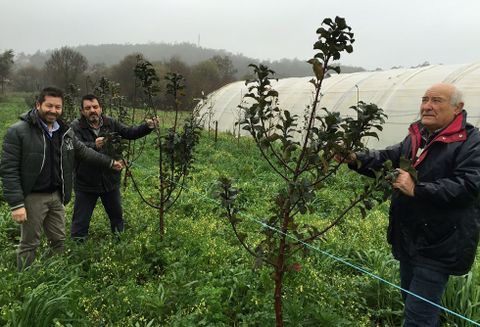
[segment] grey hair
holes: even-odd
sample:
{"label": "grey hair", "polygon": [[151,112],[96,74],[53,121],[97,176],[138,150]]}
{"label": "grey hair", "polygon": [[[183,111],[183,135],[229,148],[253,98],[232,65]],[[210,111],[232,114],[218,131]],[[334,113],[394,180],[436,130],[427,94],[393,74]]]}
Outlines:
{"label": "grey hair", "polygon": [[463,96],[463,92],[459,90],[456,86],[452,86],[455,87],[450,100],[452,106],[455,106],[459,104],[460,103],[464,103]]}

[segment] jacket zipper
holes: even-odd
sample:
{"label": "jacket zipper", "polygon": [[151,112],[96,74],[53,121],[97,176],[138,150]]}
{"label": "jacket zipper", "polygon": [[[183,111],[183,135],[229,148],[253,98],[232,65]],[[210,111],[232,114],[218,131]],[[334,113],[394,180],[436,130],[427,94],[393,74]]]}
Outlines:
{"label": "jacket zipper", "polygon": [[39,171],[39,175],[40,174],[44,166],[46,154],[46,144],[45,135],[42,131],[43,143],[43,155],[41,167]]}
{"label": "jacket zipper", "polygon": [[68,132],[71,129],[69,128],[62,136],[60,150],[60,167],[62,186],[62,203],[64,203],[65,199],[65,185],[63,167],[63,149],[65,136]]}

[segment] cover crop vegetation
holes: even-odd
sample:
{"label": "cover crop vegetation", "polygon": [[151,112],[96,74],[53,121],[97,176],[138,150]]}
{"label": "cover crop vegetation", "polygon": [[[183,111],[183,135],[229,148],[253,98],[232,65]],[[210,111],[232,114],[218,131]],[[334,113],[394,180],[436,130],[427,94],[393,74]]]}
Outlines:
{"label": "cover crop vegetation", "polygon": [[[127,230],[119,242],[110,236],[108,220],[103,211],[96,210],[92,221],[91,236],[88,243],[79,247],[68,240],[66,256],[40,259],[30,270],[20,274],[16,272],[14,250],[19,238],[19,227],[12,221],[7,205],[2,202],[0,210],[0,326],[272,326],[274,322],[271,276],[268,267],[253,268],[251,258],[239,248],[228,224],[217,219],[222,213],[215,198],[218,177],[225,173],[236,177],[235,183],[242,191],[237,201],[255,217],[265,217],[268,213],[263,202],[272,195],[276,177],[261,158],[253,141],[247,138],[237,139],[230,135],[221,134],[217,143],[206,133],[202,133],[196,153],[194,168],[187,182],[187,189],[170,212],[163,241],[158,232],[158,212],[143,203],[130,183],[123,194]],[[302,268],[286,276],[284,313],[285,325],[292,326],[399,326],[401,310],[400,295],[398,291],[325,256],[317,251],[312,251],[306,259],[299,253],[295,259]],[[370,210],[364,220],[358,211],[347,217],[345,223],[332,230],[318,245],[322,249],[345,259],[393,282],[398,282],[396,263],[389,253],[385,239],[387,205],[383,204]],[[444,302],[450,309],[467,314],[474,320],[480,320],[478,281],[479,270],[478,263],[467,279],[457,277],[451,281]],[[347,202],[351,191],[362,183],[356,175],[343,170],[326,188],[322,197],[313,204],[326,216],[332,215]],[[22,95],[16,94],[0,101],[0,139],[19,114],[27,109]],[[144,189],[149,190],[148,180],[155,172],[154,149],[147,148],[132,167]],[[252,220],[246,228],[260,237],[262,227]],[[446,314],[446,326],[469,326]],[[69,227],[72,207],[67,206],[67,231]],[[162,113],[161,120],[173,119],[169,113]],[[153,142],[154,134],[146,142]]]}

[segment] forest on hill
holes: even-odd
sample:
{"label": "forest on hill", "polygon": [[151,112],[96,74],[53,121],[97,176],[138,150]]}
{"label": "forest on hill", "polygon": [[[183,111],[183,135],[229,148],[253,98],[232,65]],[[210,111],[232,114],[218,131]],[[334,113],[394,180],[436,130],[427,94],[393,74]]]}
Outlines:
{"label": "forest on hill", "polygon": [[[215,49],[205,48],[191,43],[184,42],[178,43],[119,44],[83,45],[71,48],[82,54],[88,61],[92,65],[102,65],[111,66],[117,64],[125,57],[134,53],[141,53],[149,60],[153,62],[160,62],[167,61],[174,57],[186,63],[187,65],[192,66],[216,56],[228,56],[231,60],[233,65],[237,72],[235,76],[240,78],[248,74],[248,64],[253,63],[262,63],[266,64],[278,73],[279,77],[299,77],[312,75],[311,68],[306,62],[309,58],[305,58],[283,59],[275,61],[261,60],[254,58],[247,57],[242,54],[235,54],[223,49]],[[41,68],[54,50],[48,50],[46,51],[38,51],[32,55],[21,53],[17,55],[17,60],[20,65],[30,65]],[[341,65],[343,73],[348,73],[361,71],[365,71],[363,67],[347,66]]]}
{"label": "forest on hill", "polygon": [[[54,85],[76,95],[92,92],[102,83],[102,79],[107,79],[118,86],[118,93],[125,97],[126,105],[136,105],[138,101],[138,83],[134,71],[137,64],[144,60],[152,64],[160,81],[160,89],[164,86],[164,77],[170,72],[180,73],[186,81],[187,93],[181,109],[192,109],[196,99],[212,92],[229,83],[250,78],[249,64],[261,64],[266,65],[275,72],[275,78],[313,76],[313,70],[306,60],[294,59],[284,59],[277,61],[262,61],[239,54],[233,54],[227,51],[203,48],[190,43],[168,44],[122,44],[86,45],[75,47],[64,47],[30,55],[9,50],[0,53],[0,81],[2,94],[8,91],[21,92],[35,92],[48,85]],[[343,74],[365,70],[360,67],[340,66]],[[165,105],[165,101],[161,100],[156,103],[160,106]]]}

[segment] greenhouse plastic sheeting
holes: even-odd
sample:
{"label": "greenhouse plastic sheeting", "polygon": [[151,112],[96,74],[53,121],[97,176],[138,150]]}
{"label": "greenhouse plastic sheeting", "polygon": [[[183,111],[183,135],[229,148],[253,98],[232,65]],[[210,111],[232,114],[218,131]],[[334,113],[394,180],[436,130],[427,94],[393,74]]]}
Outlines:
{"label": "greenhouse plastic sheeting", "polygon": [[[470,123],[480,126],[480,61],[472,64],[452,65],[432,65],[420,68],[402,69],[394,69],[385,71],[365,72],[335,75],[324,80],[321,92],[323,95],[320,102],[320,107],[325,107],[331,111],[339,111],[343,116],[354,113],[348,108],[360,101],[368,103],[374,103],[383,108],[388,116],[383,132],[379,133],[380,140],[368,139],[368,146],[372,148],[382,148],[400,141],[406,136],[408,126],[419,118],[419,110],[421,99],[426,89],[436,83],[443,82],[455,84],[464,94],[465,105]],[[241,110],[239,106],[247,90],[244,80],[229,84],[210,94],[202,109],[205,124],[212,128],[217,120],[219,130],[237,134],[240,128],[234,124],[241,119]],[[272,85],[279,93],[279,107],[303,118],[307,106],[312,103],[314,88],[310,81],[312,77],[288,78],[272,81]],[[246,131],[241,131],[241,135],[247,135]]]}

